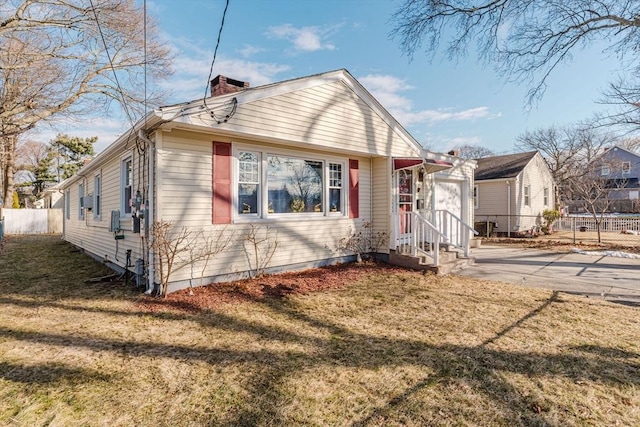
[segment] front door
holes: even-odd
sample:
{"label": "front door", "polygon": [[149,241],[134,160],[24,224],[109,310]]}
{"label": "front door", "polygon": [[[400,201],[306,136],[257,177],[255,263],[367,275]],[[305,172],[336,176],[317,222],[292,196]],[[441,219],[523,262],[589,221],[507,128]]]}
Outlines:
{"label": "front door", "polygon": [[397,231],[397,245],[405,244],[408,237],[412,230],[411,217],[410,212],[414,211],[414,202],[415,198],[414,189],[415,185],[414,180],[414,172],[410,169],[397,170],[396,177],[397,205],[398,219],[396,223]]}
{"label": "front door", "polygon": [[[447,180],[438,180],[435,184],[435,198],[434,202],[436,211],[441,210],[445,210],[450,212],[462,219],[464,219],[462,207],[463,187],[463,181]],[[458,242],[460,238],[459,234],[461,231],[456,228],[442,230],[445,232],[452,243]],[[435,224],[442,228],[444,224],[438,224],[436,220]]]}

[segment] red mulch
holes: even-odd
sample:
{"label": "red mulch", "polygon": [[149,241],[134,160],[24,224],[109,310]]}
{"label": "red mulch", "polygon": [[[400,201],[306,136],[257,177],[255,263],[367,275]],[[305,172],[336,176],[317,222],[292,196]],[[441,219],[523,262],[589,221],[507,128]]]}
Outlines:
{"label": "red mulch", "polygon": [[270,298],[285,298],[289,295],[296,294],[305,294],[345,287],[370,274],[377,274],[381,272],[403,272],[408,270],[381,263],[365,262],[336,265],[311,269],[305,271],[276,274],[238,281],[212,284],[205,286],[186,289],[171,293],[165,298],[148,296],[140,297],[136,304],[142,309],[149,312],[170,311],[179,311],[196,312],[215,309],[223,305],[251,301],[258,301]]}

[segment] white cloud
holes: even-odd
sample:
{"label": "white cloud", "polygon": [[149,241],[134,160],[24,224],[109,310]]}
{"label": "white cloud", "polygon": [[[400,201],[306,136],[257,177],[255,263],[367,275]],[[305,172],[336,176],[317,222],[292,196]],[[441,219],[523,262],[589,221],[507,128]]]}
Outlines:
{"label": "white cloud", "polygon": [[324,40],[338,27],[322,27],[310,26],[297,28],[288,23],[283,25],[269,27],[266,34],[269,37],[277,39],[284,39],[289,41],[293,44],[295,51],[311,52],[321,50],[335,50],[336,46]]}
{"label": "white cloud", "polygon": [[130,127],[129,121],[124,117],[110,117],[99,116],[89,117],[85,116],[80,119],[73,120],[71,119],[58,120],[46,125],[40,126],[29,132],[25,138],[37,140],[44,142],[50,142],[60,133],[83,138],[97,136],[98,140],[94,147],[97,154],[112,143],[124,132]]}
{"label": "white cloud", "polygon": [[401,123],[406,126],[424,123],[431,125],[444,122],[455,121],[468,121],[480,119],[489,119],[500,116],[500,114],[491,114],[488,107],[484,106],[472,108],[464,110],[457,110],[451,107],[415,111],[411,100],[400,93],[414,88],[405,82],[406,81],[390,75],[371,74],[358,79],[386,109]]}
{"label": "white cloud", "polygon": [[[161,84],[162,88],[172,93],[171,103],[184,102],[203,97],[205,93],[209,94],[209,86],[207,81],[211,68],[211,61],[213,57],[213,51],[197,48],[194,44],[185,40],[173,39],[174,61],[174,76]],[[290,69],[290,65],[271,63],[257,62],[236,58],[229,58],[219,55],[216,60],[211,78],[221,74],[234,79],[250,82],[251,87],[263,85],[277,80],[277,75]]]}
{"label": "white cloud", "polygon": [[247,44],[241,49],[237,51],[245,58],[251,57],[252,56],[258,53],[265,51],[265,50],[266,49]]}

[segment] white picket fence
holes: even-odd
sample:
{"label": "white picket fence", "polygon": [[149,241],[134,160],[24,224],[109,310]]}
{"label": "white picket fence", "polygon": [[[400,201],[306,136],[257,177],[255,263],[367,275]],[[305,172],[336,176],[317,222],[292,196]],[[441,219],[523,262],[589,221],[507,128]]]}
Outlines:
{"label": "white picket fence", "polygon": [[[611,232],[620,233],[626,231],[640,231],[640,216],[615,216],[610,217],[605,217],[601,220],[600,229],[603,232]],[[594,231],[597,229],[595,220],[593,217],[583,216],[572,216],[568,217],[565,217],[559,220],[553,225],[556,230],[567,230]]]}
{"label": "white picket fence", "polygon": [[63,209],[12,209],[2,208],[0,211],[0,219],[4,219],[3,223],[4,227],[4,234],[58,234],[63,232]]}

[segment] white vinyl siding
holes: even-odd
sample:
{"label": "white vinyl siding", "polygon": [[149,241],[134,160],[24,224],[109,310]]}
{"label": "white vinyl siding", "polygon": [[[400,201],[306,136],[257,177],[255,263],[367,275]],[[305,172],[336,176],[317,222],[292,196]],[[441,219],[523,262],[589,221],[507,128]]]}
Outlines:
{"label": "white vinyl siding", "polygon": [[[359,219],[350,219],[345,215],[348,210],[346,202],[344,208],[345,214],[298,217],[284,214],[277,218],[263,219],[249,223],[245,221],[225,226],[212,224],[212,140],[226,142],[222,139],[202,134],[189,134],[179,131],[162,134],[162,147],[159,151],[157,165],[162,185],[158,193],[158,205],[162,208],[160,218],[173,221],[176,227],[188,226],[196,230],[204,230],[207,235],[214,235],[222,230],[233,235],[234,239],[230,247],[210,261],[203,276],[227,274],[249,270],[244,246],[247,233],[253,223],[262,233],[268,227],[273,237],[277,231],[278,247],[269,265],[274,268],[328,259],[345,254],[337,250],[336,243],[351,230],[361,226],[363,222],[371,221],[371,180],[370,159],[360,157],[348,156],[359,161]],[[234,151],[253,151],[286,153],[293,156],[297,151],[275,146],[257,146],[243,140],[242,144],[234,145]],[[334,153],[306,150],[297,152],[302,158],[326,159],[326,168],[331,163],[341,163],[332,161]],[[172,274],[171,281],[183,281],[189,278],[191,269],[183,269]],[[388,205],[386,201],[381,210],[385,212],[382,218],[388,221]],[[385,170],[377,173],[382,177],[386,177],[386,158],[381,163]],[[347,186],[348,174],[347,169],[343,169],[343,181]],[[380,189],[385,192],[389,187]],[[195,271],[200,271],[197,265]]]}
{"label": "white vinyl siding", "polygon": [[257,101],[242,105],[226,125],[230,130],[238,129],[245,133],[254,133],[262,137],[307,144],[319,148],[344,150],[346,146],[351,150],[373,155],[387,155],[399,157],[418,156],[417,152],[408,145],[398,130],[391,131],[388,124],[378,115],[348,87],[341,81],[324,85],[300,90]]}
{"label": "white vinyl siding", "polygon": [[[64,239],[69,242],[84,249],[88,252],[108,262],[122,266],[125,262],[125,254],[127,249],[132,249],[132,260],[142,257],[141,247],[138,235],[131,232],[131,218],[121,218],[120,222],[125,238],[116,242],[113,232],[109,232],[111,210],[119,211],[121,204],[120,186],[121,182],[121,158],[115,158],[101,166],[99,174],[92,177],[100,177],[100,218],[94,218],[94,215],[86,215],[86,219],[81,221],[73,217],[65,221]],[[83,180],[77,180],[68,190],[73,194],[77,194],[79,184]],[[78,208],[80,202],[71,197],[69,209],[74,210]],[[92,178],[89,182],[95,198],[95,182]],[[133,170],[137,170],[135,164]]]}

